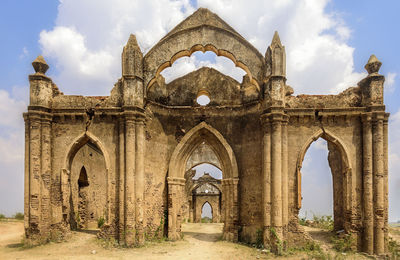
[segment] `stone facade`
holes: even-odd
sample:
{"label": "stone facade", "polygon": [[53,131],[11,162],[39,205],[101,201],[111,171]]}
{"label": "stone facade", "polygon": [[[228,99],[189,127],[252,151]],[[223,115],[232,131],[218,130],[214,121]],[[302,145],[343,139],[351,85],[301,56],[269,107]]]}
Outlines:
{"label": "stone facade", "polygon": [[[46,74],[48,66],[40,55],[33,63],[36,73],[30,76],[30,101],[28,112],[24,113],[25,125],[25,221],[26,238],[37,241],[47,238],[54,228],[66,233],[73,225],[79,199],[78,175],[84,166],[90,191],[86,196],[87,214],[97,218],[101,214],[107,220],[103,232],[129,246],[143,244],[145,237],[158,234],[160,230],[171,239],[180,239],[184,205],[187,201],[185,172],[197,163],[189,158],[196,148],[206,143],[215,154],[206,159],[220,168],[223,174],[220,188],[222,205],[221,218],[224,222],[223,238],[232,241],[254,242],[262,229],[264,245],[273,248],[280,239],[286,241],[289,246],[304,242],[307,236],[298,222],[298,213],[301,206],[301,169],[304,156],[311,143],[320,137],[327,140],[329,148],[329,162],[332,169],[334,188],[335,229],[344,231],[354,237],[354,246],[359,250],[374,254],[383,254],[387,251],[388,195],[387,133],[388,118],[383,101],[383,89],[384,77],[378,73],[381,63],[372,55],[366,66],[369,75],[355,86],[337,95],[293,95],[293,89],[286,84],[285,48],[276,33],[264,56],[218,16],[206,9],[199,9],[176,27],[143,56],[134,36],[130,37],[122,53],[122,75],[107,97],[89,97],[64,95]],[[180,57],[189,56],[196,51],[212,51],[218,55],[227,57],[246,72],[242,84],[212,69],[204,68],[177,79],[167,84],[160,73]],[[208,106],[200,106],[195,101],[199,92],[206,90],[212,100]],[[95,212],[90,204],[100,210]],[[95,158],[88,156],[91,150]]]}

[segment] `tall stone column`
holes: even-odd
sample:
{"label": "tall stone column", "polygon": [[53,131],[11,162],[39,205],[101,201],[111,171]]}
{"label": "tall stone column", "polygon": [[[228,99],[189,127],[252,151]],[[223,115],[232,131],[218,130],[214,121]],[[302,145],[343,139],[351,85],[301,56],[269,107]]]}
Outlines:
{"label": "tall stone column", "polygon": [[[389,115],[388,112],[385,116],[383,123],[383,132],[384,152],[384,197],[385,195],[384,204],[384,208],[385,210],[384,215],[385,221],[384,219],[385,227],[385,241],[388,241],[388,234],[389,230],[388,225],[388,211],[389,207],[388,200],[388,184],[389,186],[388,179],[388,119]],[[387,252],[387,244],[386,242],[385,248],[385,252]]]}
{"label": "tall stone column", "polygon": [[135,186],[136,208],[135,207],[136,227],[136,232],[137,236],[136,239],[137,245],[144,245],[144,229],[143,225],[144,211],[143,207],[144,199],[144,195],[145,177],[144,170],[145,148],[145,142],[144,121],[144,117],[142,118],[138,118],[136,122],[136,165]]}
{"label": "tall stone column", "polygon": [[29,201],[29,230],[28,234],[31,235],[40,234],[40,219],[41,215],[40,210],[40,198],[41,182],[40,178],[41,170],[41,121],[39,115],[30,114],[30,138],[29,151],[30,159],[29,163],[30,167],[29,180],[29,188],[30,192]]}
{"label": "tall stone column", "polygon": [[373,152],[374,168],[373,166],[374,174],[374,197],[375,205],[374,209],[375,217],[375,234],[374,238],[375,242],[375,254],[380,255],[384,253],[385,244],[384,237],[384,230],[385,222],[384,213],[385,209],[384,208],[385,204],[384,202],[385,198],[384,185],[384,151],[383,128],[383,115],[379,113],[374,115],[376,116],[373,129]]}
{"label": "tall stone column", "polygon": [[126,217],[125,213],[126,209],[125,205],[126,193],[125,186],[126,188],[125,181],[126,174],[125,171],[125,123],[124,118],[121,117],[119,123],[119,188],[119,241],[125,241],[125,229]]}
{"label": "tall stone column", "polygon": [[272,210],[271,223],[274,228],[279,239],[283,238],[282,237],[282,161],[281,163],[282,155],[282,146],[281,144],[282,140],[281,136],[282,132],[282,125],[281,118],[276,115],[273,115],[272,120],[271,157],[271,192]]}
{"label": "tall stone column", "polygon": [[25,230],[28,230],[30,221],[29,222],[30,216],[30,185],[29,187],[30,179],[30,122],[28,113],[24,113],[25,129],[25,152],[24,173],[24,226]]}
{"label": "tall stone column", "polygon": [[132,115],[126,115],[126,123],[125,128],[126,134],[125,139],[126,145],[125,150],[126,148],[126,161],[125,192],[125,222],[125,241],[128,246],[133,246],[135,242],[136,236],[136,231],[135,218],[136,214],[135,209],[135,166],[136,168],[135,159],[136,135],[135,121]]}
{"label": "tall stone column", "polygon": [[284,227],[287,226],[288,222],[288,214],[289,210],[288,203],[288,134],[287,130],[288,118],[285,117],[282,122],[282,223]]}
{"label": "tall stone column", "polygon": [[41,197],[41,232],[46,235],[49,233],[50,219],[50,210],[51,212],[50,203],[50,196],[51,174],[51,143],[52,139],[51,134],[51,122],[52,118],[51,114],[46,113],[42,112],[41,133],[41,191],[40,189]]}
{"label": "tall stone column", "polygon": [[262,188],[263,194],[263,226],[264,224],[263,236],[264,246],[267,247],[270,239],[269,237],[270,233],[269,229],[271,225],[271,188],[270,190],[271,184],[271,126],[268,118],[264,117],[262,121],[264,133],[263,134],[263,143],[262,141],[263,149],[262,158],[263,186],[263,190]]}
{"label": "tall stone column", "polygon": [[373,163],[372,159],[373,155],[372,150],[372,137],[371,114],[365,114],[362,119],[363,125],[363,186],[364,208],[364,250],[369,254],[373,254],[374,250],[374,214],[373,191]]}

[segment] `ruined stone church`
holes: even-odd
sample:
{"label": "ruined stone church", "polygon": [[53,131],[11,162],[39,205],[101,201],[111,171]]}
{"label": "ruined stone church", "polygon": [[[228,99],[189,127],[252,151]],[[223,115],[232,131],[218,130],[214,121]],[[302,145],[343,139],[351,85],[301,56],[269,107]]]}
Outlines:
{"label": "ruined stone church", "polygon": [[[388,119],[383,100],[384,78],[379,72],[381,63],[373,54],[365,66],[369,74],[356,85],[336,95],[294,95],[294,90],[286,84],[286,61],[285,48],[275,32],[264,56],[235,30],[215,14],[206,9],[200,8],[168,33],[144,55],[132,34],[122,52],[122,77],[117,80],[108,96],[88,96],[64,95],[46,73],[48,66],[40,55],[33,63],[35,73],[29,76],[30,88],[30,102],[25,117],[25,177],[24,204],[26,237],[33,241],[46,241],[55,231],[65,235],[71,229],[97,228],[99,218],[105,220],[99,232],[102,236],[116,239],[127,246],[142,245],[147,237],[166,236],[171,240],[181,239],[181,224],[186,221],[198,221],[199,207],[206,201],[210,203],[217,220],[224,223],[223,239],[252,243],[261,238],[266,247],[273,248],[280,244],[290,247],[304,243],[311,238],[299,224],[298,214],[301,207],[301,172],[304,156],[311,143],[319,138],[327,140],[333,184],[334,230],[342,230],[352,238],[354,248],[372,254],[383,254],[387,251],[388,229]],[[229,59],[246,73],[241,83],[211,68],[203,68],[167,83],[160,73],[180,58],[191,55],[197,51],[209,51]],[[203,163],[211,163],[223,173],[220,180],[206,175],[194,180],[193,167]],[[196,102],[198,96],[206,96],[210,101],[206,106]]]}

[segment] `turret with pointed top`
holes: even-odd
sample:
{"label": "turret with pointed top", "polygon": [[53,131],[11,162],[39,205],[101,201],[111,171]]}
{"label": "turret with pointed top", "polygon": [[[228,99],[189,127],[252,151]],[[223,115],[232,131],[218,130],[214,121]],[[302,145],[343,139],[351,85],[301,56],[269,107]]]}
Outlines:
{"label": "turret with pointed top", "polygon": [[36,73],[29,75],[30,87],[30,106],[35,107],[41,107],[50,108],[51,106],[53,95],[53,83],[51,79],[45,75],[45,74],[49,67],[43,57],[39,55],[32,63],[32,65]]}
{"label": "turret with pointed top", "polygon": [[124,107],[143,107],[144,92],[143,85],[143,55],[141,51],[137,41],[135,35],[131,34],[127,43],[123,50],[122,55],[122,71],[123,93]]}
{"label": "turret with pointed top", "polygon": [[123,50],[122,55],[122,75],[124,76],[137,77],[142,78],[143,76],[143,55],[137,42],[135,35],[131,34],[127,43]]}
{"label": "turret with pointed top", "polygon": [[267,66],[269,70],[271,76],[281,76],[285,77],[286,75],[286,59],[285,48],[282,44],[279,35],[277,31],[275,31],[272,41],[266,52],[265,57]]}
{"label": "turret with pointed top", "polygon": [[267,109],[269,107],[283,107],[285,102],[285,98],[286,90],[285,92],[286,76],[286,61],[285,48],[281,43],[279,35],[277,31],[275,31],[272,41],[266,52],[265,57],[265,63],[266,65],[264,73],[265,74],[264,97],[264,109]]}
{"label": "turret with pointed top", "polygon": [[362,96],[362,105],[368,107],[378,107],[383,106],[384,83],[385,79],[384,76],[378,73],[380,68],[382,64],[375,55],[371,55],[365,67],[369,75],[358,83],[359,87],[360,85]]}

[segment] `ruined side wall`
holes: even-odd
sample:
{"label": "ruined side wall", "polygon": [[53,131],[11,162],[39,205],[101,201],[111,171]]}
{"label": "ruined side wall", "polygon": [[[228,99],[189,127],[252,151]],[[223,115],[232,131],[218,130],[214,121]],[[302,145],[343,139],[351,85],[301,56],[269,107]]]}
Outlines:
{"label": "ruined side wall", "polygon": [[[79,142],[84,137],[86,130],[86,124],[87,120],[86,115],[77,113],[75,117],[69,114],[57,115],[54,116],[52,127],[52,194],[52,219],[51,223],[55,224],[63,222],[63,215],[67,211],[62,206],[70,206],[65,204],[69,202],[68,195],[69,197],[68,182],[73,180],[64,173],[70,171],[67,158],[70,149],[80,148]],[[106,219],[110,222],[115,222],[117,205],[116,186],[118,182],[118,175],[116,166],[116,162],[118,154],[118,133],[117,128],[118,124],[110,117],[103,117],[97,114],[88,128],[91,136],[95,137],[102,147],[105,160],[108,164],[105,169],[107,178],[105,181],[106,186],[102,187],[107,194],[107,212]]]}

